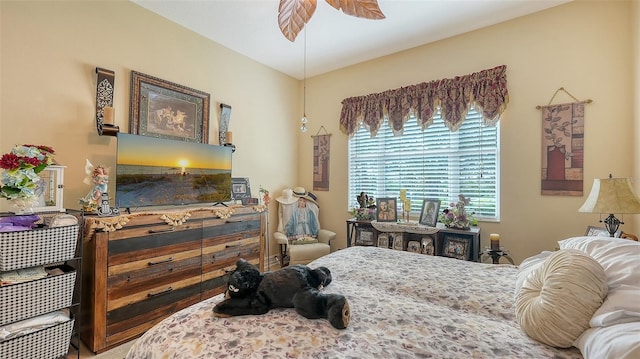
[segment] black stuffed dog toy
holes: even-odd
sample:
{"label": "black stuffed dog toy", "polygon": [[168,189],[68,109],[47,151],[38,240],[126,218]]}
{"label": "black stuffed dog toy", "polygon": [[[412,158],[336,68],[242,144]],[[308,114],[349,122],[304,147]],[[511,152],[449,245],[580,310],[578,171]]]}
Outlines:
{"label": "black stuffed dog toy", "polygon": [[326,318],[336,329],[344,329],[348,326],[350,318],[349,302],[343,295],[321,293],[320,289],[329,284],[332,279],[329,269],[325,267],[312,269],[304,265],[293,265],[271,272],[261,273],[257,267],[243,259],[239,259],[236,263],[236,269],[230,274],[224,300],[216,305],[213,309],[215,317],[223,317],[264,314],[274,308],[293,308],[301,315],[309,319]]}

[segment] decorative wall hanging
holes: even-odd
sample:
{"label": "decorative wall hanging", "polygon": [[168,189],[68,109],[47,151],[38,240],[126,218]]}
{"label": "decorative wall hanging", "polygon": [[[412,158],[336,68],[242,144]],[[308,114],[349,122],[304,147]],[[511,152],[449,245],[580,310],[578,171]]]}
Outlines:
{"label": "decorative wall hanging", "polygon": [[231,106],[221,103],[220,106],[221,110],[220,114],[219,129],[219,144],[224,145],[228,143],[232,145],[232,140],[230,132],[228,132],[229,124],[230,122]]}
{"label": "decorative wall hanging", "polygon": [[190,142],[208,143],[209,115],[209,106],[210,94],[170,82],[134,71],[131,71],[131,86],[130,133],[155,137],[182,140]]}
{"label": "decorative wall hanging", "polygon": [[97,131],[99,135],[104,135],[115,136],[119,131],[119,127],[114,124],[114,116],[113,101],[114,91],[115,75],[114,71],[97,67],[96,70],[97,77],[96,102],[96,119]]}
{"label": "decorative wall hanging", "polygon": [[[537,106],[536,108],[542,110],[542,148],[541,195],[583,196],[584,140],[584,104],[593,102],[590,100],[580,101],[561,86],[553,95],[547,106]],[[553,105],[551,103],[559,91],[563,91],[577,102]]]}
{"label": "decorative wall hanging", "polygon": [[[329,191],[329,185],[330,181],[329,179],[330,157],[330,133],[329,135],[323,125],[316,135],[312,136],[313,140],[313,151],[314,155],[313,162],[313,191]],[[326,133],[322,135],[319,134],[322,129]]]}

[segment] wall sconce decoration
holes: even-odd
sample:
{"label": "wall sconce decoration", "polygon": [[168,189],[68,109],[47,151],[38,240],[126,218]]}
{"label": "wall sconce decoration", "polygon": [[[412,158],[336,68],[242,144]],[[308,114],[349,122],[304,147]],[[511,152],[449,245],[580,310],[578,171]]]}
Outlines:
{"label": "wall sconce decoration", "polygon": [[111,70],[96,67],[97,80],[96,101],[96,121],[97,131],[100,136],[105,135],[112,136],[116,136],[119,131],[119,127],[114,124],[114,114],[113,101],[115,77],[115,73]]}
{"label": "wall sconce decoration", "polygon": [[219,144],[224,145],[227,143],[232,143],[231,138],[227,138],[227,134],[231,134],[228,131],[230,121],[231,107],[232,106],[222,103],[220,105],[221,111],[219,125]]}
{"label": "wall sconce decoration", "polygon": [[236,146],[232,144],[232,133],[231,131],[227,131],[225,134],[225,138],[223,142],[224,142],[224,146],[229,147],[231,147],[232,151],[232,153],[235,152]]}

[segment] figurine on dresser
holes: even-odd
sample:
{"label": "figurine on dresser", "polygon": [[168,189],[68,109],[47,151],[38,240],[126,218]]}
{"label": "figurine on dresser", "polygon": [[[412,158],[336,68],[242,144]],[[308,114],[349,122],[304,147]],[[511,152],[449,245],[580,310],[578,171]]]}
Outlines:
{"label": "figurine on dresser", "polygon": [[89,160],[86,160],[85,171],[87,175],[83,182],[94,186],[91,190],[84,198],[80,199],[80,203],[86,212],[96,212],[101,216],[107,216],[120,214],[118,208],[111,208],[109,201],[108,186],[109,177],[106,169],[101,165],[94,167]]}

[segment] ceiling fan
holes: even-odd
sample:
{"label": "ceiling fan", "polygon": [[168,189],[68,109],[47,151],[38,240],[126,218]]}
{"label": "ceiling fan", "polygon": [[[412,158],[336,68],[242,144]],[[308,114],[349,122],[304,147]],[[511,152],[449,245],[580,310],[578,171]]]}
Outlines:
{"label": "ceiling fan", "polygon": [[[278,21],[279,27],[284,36],[290,41],[294,42],[296,37],[315,12],[317,4],[317,0],[280,0],[279,6]],[[342,10],[345,14],[361,18],[370,19],[384,19],[385,16],[380,9],[376,0],[324,0],[330,5],[337,10]]]}

